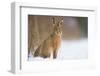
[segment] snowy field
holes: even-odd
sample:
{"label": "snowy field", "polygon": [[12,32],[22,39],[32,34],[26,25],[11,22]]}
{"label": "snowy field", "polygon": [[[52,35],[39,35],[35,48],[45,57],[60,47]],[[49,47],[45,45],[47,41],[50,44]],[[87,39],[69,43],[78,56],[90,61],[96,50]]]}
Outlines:
{"label": "snowy field", "polygon": [[[67,41],[62,41],[61,47],[60,47],[57,59],[58,60],[72,59],[86,59],[88,56],[88,43],[87,39],[83,39],[85,40],[73,40],[69,41],[65,40]],[[28,61],[29,59],[29,61],[40,60],[51,60],[48,58],[44,59],[40,57],[35,57],[35,58],[30,54]]]}

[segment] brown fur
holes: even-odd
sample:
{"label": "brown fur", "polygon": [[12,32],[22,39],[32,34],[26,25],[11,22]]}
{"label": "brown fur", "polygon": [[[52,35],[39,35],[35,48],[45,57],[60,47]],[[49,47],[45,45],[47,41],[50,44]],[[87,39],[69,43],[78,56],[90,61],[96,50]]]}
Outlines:
{"label": "brown fur", "polygon": [[61,44],[61,40],[62,28],[62,24],[63,20],[61,20],[57,22],[56,21],[54,17],[53,20],[53,32],[47,39],[42,42],[42,44],[40,44],[40,45],[36,50],[34,53],[34,57],[40,56],[41,57],[46,58],[51,56],[52,55],[54,59],[57,58],[58,51]]}

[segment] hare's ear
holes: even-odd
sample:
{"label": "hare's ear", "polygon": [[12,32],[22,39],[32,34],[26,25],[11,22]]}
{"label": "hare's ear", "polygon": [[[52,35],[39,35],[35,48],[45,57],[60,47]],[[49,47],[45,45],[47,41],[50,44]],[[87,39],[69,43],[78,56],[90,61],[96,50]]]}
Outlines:
{"label": "hare's ear", "polygon": [[61,20],[61,23],[63,23],[63,17]]}
{"label": "hare's ear", "polygon": [[63,21],[64,23],[63,19],[63,17],[60,22],[60,25],[63,25]]}
{"label": "hare's ear", "polygon": [[56,23],[56,21],[54,17],[53,16],[52,21],[53,25],[57,24]]}

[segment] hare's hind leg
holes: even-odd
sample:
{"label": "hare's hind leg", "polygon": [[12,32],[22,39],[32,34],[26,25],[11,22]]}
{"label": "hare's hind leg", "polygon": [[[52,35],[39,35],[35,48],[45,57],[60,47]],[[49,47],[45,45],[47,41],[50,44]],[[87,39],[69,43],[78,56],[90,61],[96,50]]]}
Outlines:
{"label": "hare's hind leg", "polygon": [[45,58],[50,58],[50,54],[48,52],[47,54],[43,54],[42,57]]}
{"label": "hare's hind leg", "polygon": [[39,50],[36,50],[34,53],[34,57],[40,56],[39,55]]}
{"label": "hare's hind leg", "polygon": [[42,46],[38,47],[34,53],[34,55],[32,56],[36,57],[40,55],[41,47]]}

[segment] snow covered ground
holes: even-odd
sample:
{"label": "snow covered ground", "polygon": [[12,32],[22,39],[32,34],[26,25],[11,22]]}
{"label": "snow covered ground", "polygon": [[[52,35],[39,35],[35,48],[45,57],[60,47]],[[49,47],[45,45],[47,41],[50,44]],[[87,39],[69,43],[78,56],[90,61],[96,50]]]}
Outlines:
{"label": "snow covered ground", "polygon": [[[71,40],[67,41],[69,40],[63,41],[62,40],[61,49],[60,47],[58,55],[57,59],[62,59],[60,60],[69,59],[86,59],[88,56],[88,40],[86,39],[82,39],[84,40]],[[45,59],[44,59],[40,57],[36,57],[34,58],[30,53],[29,60],[29,61],[40,60],[51,60],[49,58]]]}

